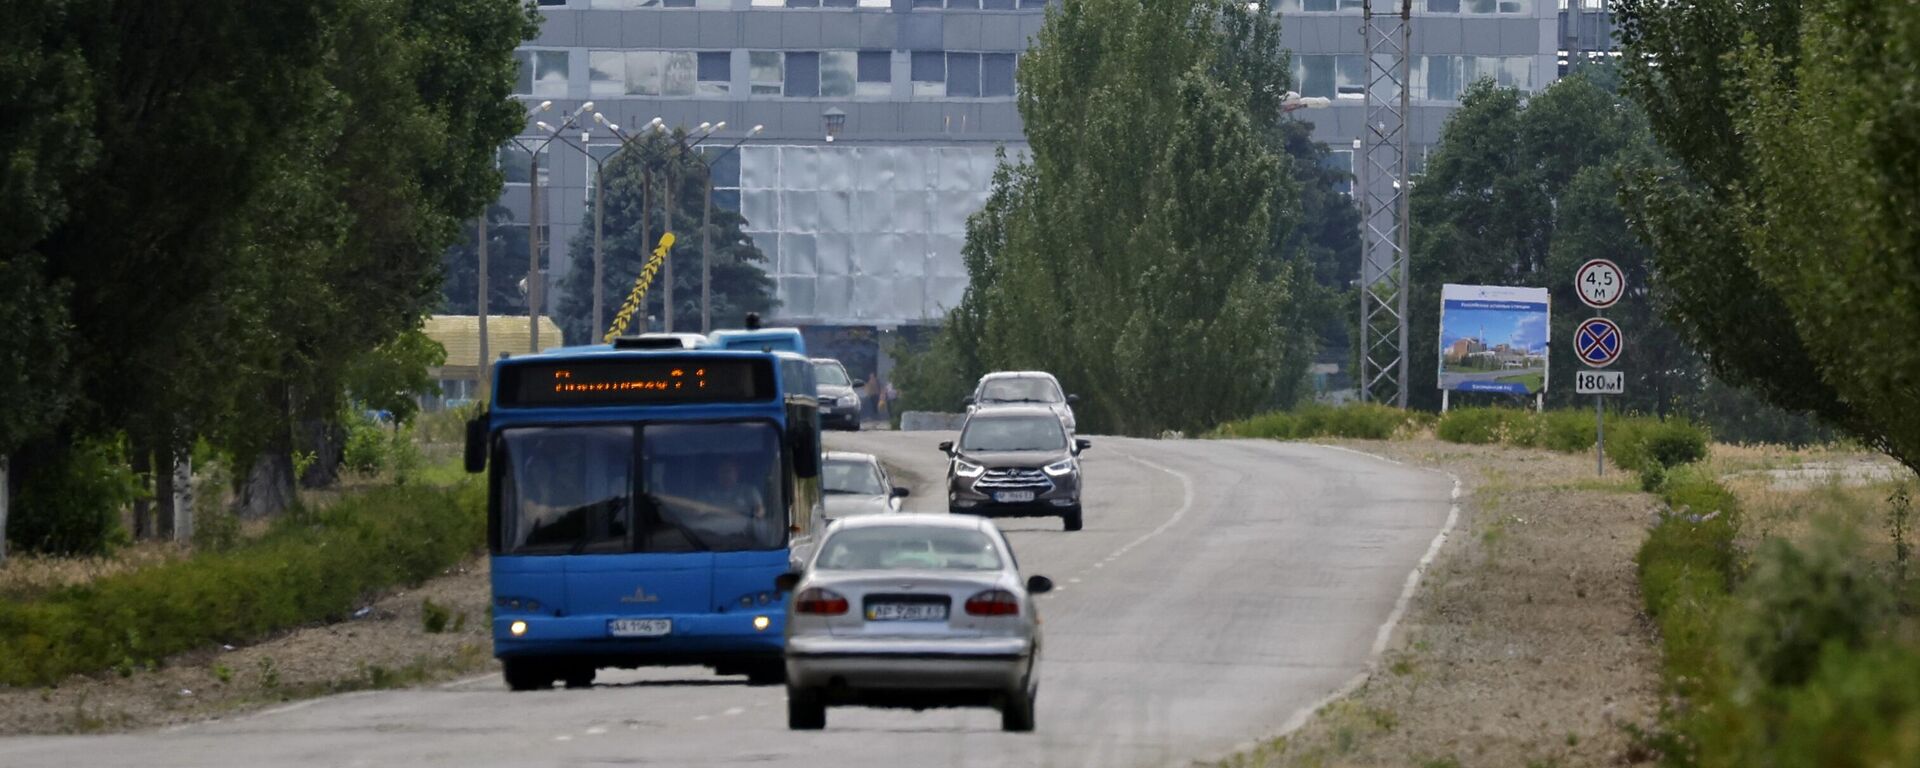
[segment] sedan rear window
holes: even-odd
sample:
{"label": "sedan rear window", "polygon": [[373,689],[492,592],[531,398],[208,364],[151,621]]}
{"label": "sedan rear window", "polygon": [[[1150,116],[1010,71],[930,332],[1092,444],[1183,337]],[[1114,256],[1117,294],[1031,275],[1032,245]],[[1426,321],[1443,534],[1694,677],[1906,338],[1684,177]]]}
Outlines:
{"label": "sedan rear window", "polygon": [[1013,403],[1059,403],[1063,399],[1053,381],[1036,377],[1008,378],[990,379],[983,384],[978,398],[978,402]]}
{"label": "sedan rear window", "polygon": [[993,571],[1002,568],[1002,560],[992,539],[980,531],[930,526],[890,526],[846,528],[830,535],[813,567],[823,570],[926,570]]}

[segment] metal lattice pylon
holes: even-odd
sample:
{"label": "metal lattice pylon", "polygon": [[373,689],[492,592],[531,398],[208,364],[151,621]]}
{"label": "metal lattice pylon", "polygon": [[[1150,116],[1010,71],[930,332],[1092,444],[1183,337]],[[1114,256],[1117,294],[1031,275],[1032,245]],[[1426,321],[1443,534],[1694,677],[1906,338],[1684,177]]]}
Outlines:
{"label": "metal lattice pylon", "polygon": [[1375,5],[1391,5],[1395,0],[1364,0],[1362,33],[1368,73],[1364,97],[1366,124],[1361,137],[1356,168],[1356,191],[1362,214],[1362,260],[1360,272],[1359,385],[1361,399],[1406,407],[1408,396],[1408,324],[1409,199],[1408,188],[1411,0],[1398,0],[1398,13],[1376,14]]}

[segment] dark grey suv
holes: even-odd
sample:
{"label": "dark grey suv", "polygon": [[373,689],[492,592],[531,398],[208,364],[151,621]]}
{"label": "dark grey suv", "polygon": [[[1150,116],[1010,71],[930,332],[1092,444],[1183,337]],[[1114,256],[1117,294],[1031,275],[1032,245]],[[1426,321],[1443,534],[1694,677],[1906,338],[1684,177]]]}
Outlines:
{"label": "dark grey suv", "polygon": [[1061,517],[1068,532],[1082,529],[1080,453],[1092,445],[1088,440],[1071,438],[1054,412],[1044,407],[1024,406],[982,407],[968,416],[958,441],[940,443],[940,449],[951,457],[948,474],[950,512],[995,517]]}

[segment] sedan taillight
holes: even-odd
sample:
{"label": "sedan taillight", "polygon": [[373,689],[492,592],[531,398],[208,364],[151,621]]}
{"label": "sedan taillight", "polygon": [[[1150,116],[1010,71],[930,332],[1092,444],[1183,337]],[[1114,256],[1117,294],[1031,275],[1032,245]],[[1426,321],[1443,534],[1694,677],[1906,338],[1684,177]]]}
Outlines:
{"label": "sedan taillight", "polygon": [[968,599],[965,604],[965,610],[968,615],[979,616],[1006,616],[1019,615],[1019,599],[1009,591],[996,589],[979,593]]}
{"label": "sedan taillight", "polygon": [[819,588],[809,588],[796,595],[794,606],[795,613],[833,616],[842,615],[848,612],[849,604],[846,598],[832,591]]}

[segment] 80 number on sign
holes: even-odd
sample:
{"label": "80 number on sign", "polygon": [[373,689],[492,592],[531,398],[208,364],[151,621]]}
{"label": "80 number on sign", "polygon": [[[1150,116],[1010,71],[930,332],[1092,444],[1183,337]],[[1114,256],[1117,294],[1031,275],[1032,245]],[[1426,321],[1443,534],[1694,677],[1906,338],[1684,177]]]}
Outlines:
{"label": "80 number on sign", "polygon": [[1624,373],[1619,371],[1605,371],[1579,370],[1575,373],[1575,390],[1577,394],[1612,395],[1624,394]]}

